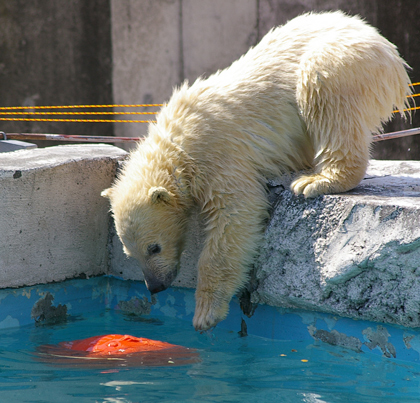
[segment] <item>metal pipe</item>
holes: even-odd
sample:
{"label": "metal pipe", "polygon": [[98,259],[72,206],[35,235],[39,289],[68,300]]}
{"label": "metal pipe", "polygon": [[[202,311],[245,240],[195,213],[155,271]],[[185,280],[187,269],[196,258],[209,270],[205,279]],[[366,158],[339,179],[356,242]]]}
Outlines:
{"label": "metal pipe", "polygon": [[420,128],[411,128],[413,129],[409,129],[395,132],[380,134],[373,136],[373,140],[374,142],[398,138],[405,137],[413,135],[420,134]]}
{"label": "metal pipe", "polygon": [[[137,142],[145,138],[145,136],[137,137],[125,137],[103,136],[72,135],[52,134],[26,133],[8,133],[0,132],[4,137],[5,140],[45,140],[79,142],[107,143],[130,142]],[[388,133],[373,135],[373,142],[375,142],[420,134],[420,127]]]}
{"label": "metal pipe", "polygon": [[142,140],[146,136],[140,137],[125,137],[103,136],[96,136],[74,135],[48,134],[30,133],[5,133],[5,139],[12,140],[49,140],[58,141],[81,142],[106,143],[129,142],[136,142]]}

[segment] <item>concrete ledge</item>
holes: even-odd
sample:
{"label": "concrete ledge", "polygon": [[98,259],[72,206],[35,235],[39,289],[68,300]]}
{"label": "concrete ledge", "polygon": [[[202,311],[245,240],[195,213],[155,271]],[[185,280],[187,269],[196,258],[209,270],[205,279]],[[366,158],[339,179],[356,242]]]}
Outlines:
{"label": "concrete ledge", "polygon": [[82,275],[91,276],[108,272],[108,256],[107,245],[109,221],[107,217],[108,203],[100,195],[101,190],[110,185],[115,176],[117,160],[125,155],[124,151],[108,145],[72,145],[20,151],[0,154],[0,288],[23,286],[62,280]]}
{"label": "concrete ledge", "polygon": [[324,196],[313,200],[294,197],[288,190],[279,190],[272,217],[265,234],[265,240],[255,266],[255,279],[252,301],[277,306],[301,308],[332,313],[353,318],[398,324],[410,327],[420,327],[420,162],[372,161],[366,177],[356,189],[345,194]]}
{"label": "concrete ledge", "polygon": [[0,153],[6,152],[10,152],[25,149],[30,149],[37,148],[37,145],[35,144],[30,143],[17,140],[0,140]]}

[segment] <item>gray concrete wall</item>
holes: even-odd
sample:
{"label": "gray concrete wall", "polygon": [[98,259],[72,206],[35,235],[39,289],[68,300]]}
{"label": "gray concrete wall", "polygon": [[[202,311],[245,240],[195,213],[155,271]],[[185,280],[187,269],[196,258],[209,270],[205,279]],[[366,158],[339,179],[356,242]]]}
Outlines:
{"label": "gray concrete wall", "polygon": [[[361,1],[357,0],[70,0],[66,1],[36,0],[30,2],[9,1],[0,3],[0,106],[36,106],[40,105],[162,103],[169,99],[173,87],[187,79],[193,82],[199,75],[207,75],[227,66],[259,41],[270,28],[283,23],[301,13],[311,11],[342,9],[352,14],[360,14],[380,29],[383,34],[398,46],[403,56],[413,68],[412,79],[420,82],[420,37],[417,32],[420,15],[420,2],[413,0],[391,2],[380,0]],[[0,129],[7,132],[34,132],[76,134],[137,136],[146,133],[147,125],[139,123],[97,123],[1,122]],[[376,144],[374,158],[420,159],[420,143],[415,136]],[[396,119],[386,130],[401,129],[411,125]],[[412,127],[420,126],[420,113],[413,117]],[[48,145],[44,142],[37,145]]]}
{"label": "gray concrete wall", "polygon": [[[113,97],[116,104],[144,104],[163,103],[169,98],[173,87],[182,81],[180,24],[180,4],[178,0],[165,2],[150,0],[143,1],[131,0],[111,0],[112,24],[113,93]],[[137,137],[147,132],[147,125],[139,123],[115,123],[115,135]],[[158,110],[155,108],[147,108],[143,111]]]}
{"label": "gray concrete wall", "polygon": [[[227,2],[223,0],[175,0],[171,1],[153,0],[111,0],[112,22],[113,66],[113,88],[114,100],[117,104],[164,103],[169,99],[174,87],[179,85],[185,80],[194,81],[198,76],[211,74],[219,69],[227,67],[231,62],[245,53],[248,48],[256,43],[258,35],[257,28],[258,7],[255,0],[231,0]],[[136,137],[147,132],[147,124],[116,123],[115,128],[115,135]],[[147,108],[143,111],[158,110],[155,108]],[[132,148],[132,144],[125,147]]]}

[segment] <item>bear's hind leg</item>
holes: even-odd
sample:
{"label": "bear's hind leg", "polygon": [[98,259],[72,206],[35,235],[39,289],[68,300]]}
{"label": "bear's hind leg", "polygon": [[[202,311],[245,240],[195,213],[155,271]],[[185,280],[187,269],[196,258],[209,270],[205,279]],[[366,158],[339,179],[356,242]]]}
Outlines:
{"label": "bear's hind leg", "polygon": [[301,176],[290,187],[295,194],[302,194],[306,197],[315,197],[322,194],[345,192],[355,187],[363,178],[368,164],[371,139],[371,133],[380,130],[383,122],[388,120],[392,116],[395,106],[402,110],[407,101],[406,96],[410,94],[409,82],[404,63],[393,46],[375,32],[372,39],[365,37],[358,38],[356,31],[348,44],[345,40],[338,41],[331,37],[322,37],[301,59],[297,84],[296,97],[302,116],[307,126],[308,133],[314,149],[314,174]]}
{"label": "bear's hind leg", "polygon": [[346,151],[343,152],[339,150],[334,151],[330,150],[324,150],[319,156],[320,162],[316,163],[314,173],[310,175],[303,175],[299,177],[292,183],[291,188],[296,195],[302,194],[307,198],[313,198],[323,194],[331,194],[345,192],[357,186],[364,177],[368,163],[369,155],[369,145],[367,144],[358,150]]}
{"label": "bear's hind leg", "polygon": [[[354,76],[346,74],[346,68],[341,71],[329,60],[330,66],[321,66],[326,62],[313,55],[306,62],[302,61],[303,67],[302,80],[298,83],[297,98],[301,111],[306,123],[309,136],[314,148],[314,173],[310,175],[303,175],[292,183],[291,188],[295,194],[303,194],[307,199],[323,194],[344,192],[353,188],[363,179],[368,163],[371,138],[370,129],[374,130],[376,126],[371,124],[372,118],[364,108],[364,99],[369,98],[369,89],[361,88],[361,83],[357,83]],[[380,125],[380,116],[374,119],[376,124]],[[377,115],[376,109],[370,112]]]}

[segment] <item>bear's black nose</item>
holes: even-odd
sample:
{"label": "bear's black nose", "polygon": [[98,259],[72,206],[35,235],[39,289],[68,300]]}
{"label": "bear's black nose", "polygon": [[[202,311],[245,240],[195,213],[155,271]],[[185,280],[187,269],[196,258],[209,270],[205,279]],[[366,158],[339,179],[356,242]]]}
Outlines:
{"label": "bear's black nose", "polygon": [[162,291],[166,289],[167,287],[168,286],[163,283],[158,281],[146,281],[146,285],[151,294],[155,294]]}

